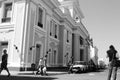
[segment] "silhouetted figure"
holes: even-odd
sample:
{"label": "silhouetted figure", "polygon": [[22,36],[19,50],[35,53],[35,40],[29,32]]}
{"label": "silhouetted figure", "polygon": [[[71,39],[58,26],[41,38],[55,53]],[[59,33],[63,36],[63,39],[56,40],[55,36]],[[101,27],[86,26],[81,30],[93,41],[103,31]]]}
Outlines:
{"label": "silhouetted figure", "polygon": [[0,75],[3,69],[7,71],[8,73],[8,78],[10,75],[9,71],[7,67],[7,64],[8,56],[6,48],[5,50],[3,50],[2,60],[0,72]]}
{"label": "silhouetted figure", "polygon": [[110,44],[109,50],[107,52],[107,56],[109,59],[109,68],[108,79],[106,80],[111,80],[112,72],[113,71],[114,71],[113,74],[113,80],[116,80],[117,74],[117,67],[116,67],[114,62],[113,61],[118,59],[116,56],[117,52],[112,44],[111,46]]}

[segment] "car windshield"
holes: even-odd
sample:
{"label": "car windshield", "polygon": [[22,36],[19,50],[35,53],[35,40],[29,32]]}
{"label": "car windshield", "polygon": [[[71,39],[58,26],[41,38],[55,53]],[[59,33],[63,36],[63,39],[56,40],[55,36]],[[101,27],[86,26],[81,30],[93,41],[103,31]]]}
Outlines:
{"label": "car windshield", "polygon": [[85,62],[81,61],[78,61],[74,62],[74,65],[85,65]]}

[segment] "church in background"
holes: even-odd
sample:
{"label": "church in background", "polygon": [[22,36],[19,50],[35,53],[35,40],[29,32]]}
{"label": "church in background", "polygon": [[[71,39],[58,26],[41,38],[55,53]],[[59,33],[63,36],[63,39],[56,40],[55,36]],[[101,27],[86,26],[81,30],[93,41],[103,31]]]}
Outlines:
{"label": "church in background", "polygon": [[79,0],[28,0],[0,0],[0,51],[0,61],[1,63],[2,51],[2,50],[6,48],[8,53],[8,66],[9,68],[18,70],[22,69],[26,70],[31,67],[32,62],[33,63],[37,65],[38,65],[39,59],[42,58],[46,58],[46,65],[49,67],[66,67],[69,61],[72,60],[72,62],[77,61],[83,61],[88,62],[90,59],[90,48],[91,42],[89,33],[85,27],[82,23],[82,18],[83,20],[84,16],[80,8]]}

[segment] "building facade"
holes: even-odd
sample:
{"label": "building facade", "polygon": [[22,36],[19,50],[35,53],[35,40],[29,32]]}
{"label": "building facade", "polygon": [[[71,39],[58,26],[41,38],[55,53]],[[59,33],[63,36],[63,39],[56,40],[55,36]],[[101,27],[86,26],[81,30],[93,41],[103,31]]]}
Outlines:
{"label": "building facade", "polygon": [[72,59],[74,61],[80,60],[83,61],[88,61],[89,55],[89,47],[88,43],[86,39],[88,38],[89,34],[85,27],[81,22],[81,19],[84,18],[84,17],[79,7],[78,0],[67,0],[63,1],[51,0],[0,0],[0,37],[0,60],[1,62],[2,51],[5,47],[7,49],[8,53],[8,67],[20,69],[18,68],[26,68],[24,69],[31,67],[32,62],[33,63],[37,65],[38,65],[38,63],[40,58],[45,58],[47,59],[46,63],[48,67],[52,67],[67,66],[68,62]]}
{"label": "building facade", "polygon": [[72,19],[71,22],[72,27],[73,25],[72,30],[72,55],[73,61],[83,61],[88,62],[89,54],[88,56],[89,52],[89,45],[87,41],[87,38],[90,36],[87,30],[83,24],[82,25],[82,20],[84,17],[84,16],[80,8],[79,1],[77,0],[60,0],[61,2],[61,7],[60,7],[65,14],[67,13],[68,16],[69,14]]}

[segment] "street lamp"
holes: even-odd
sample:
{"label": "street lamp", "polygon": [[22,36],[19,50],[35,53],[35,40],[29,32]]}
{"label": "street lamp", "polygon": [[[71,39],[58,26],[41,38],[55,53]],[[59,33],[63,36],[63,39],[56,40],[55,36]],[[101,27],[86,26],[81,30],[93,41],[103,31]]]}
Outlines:
{"label": "street lamp", "polygon": [[31,51],[34,47],[35,49],[35,46],[31,46],[29,49]]}
{"label": "street lamp", "polygon": [[14,46],[17,51],[18,53],[19,51],[18,46],[14,45]]}
{"label": "street lamp", "polygon": [[18,46],[17,47],[14,43],[15,50],[17,50],[17,51],[20,55],[20,63],[21,67],[20,65],[20,70],[23,70],[23,68],[22,68],[24,64],[24,56],[22,52],[20,52]]}

